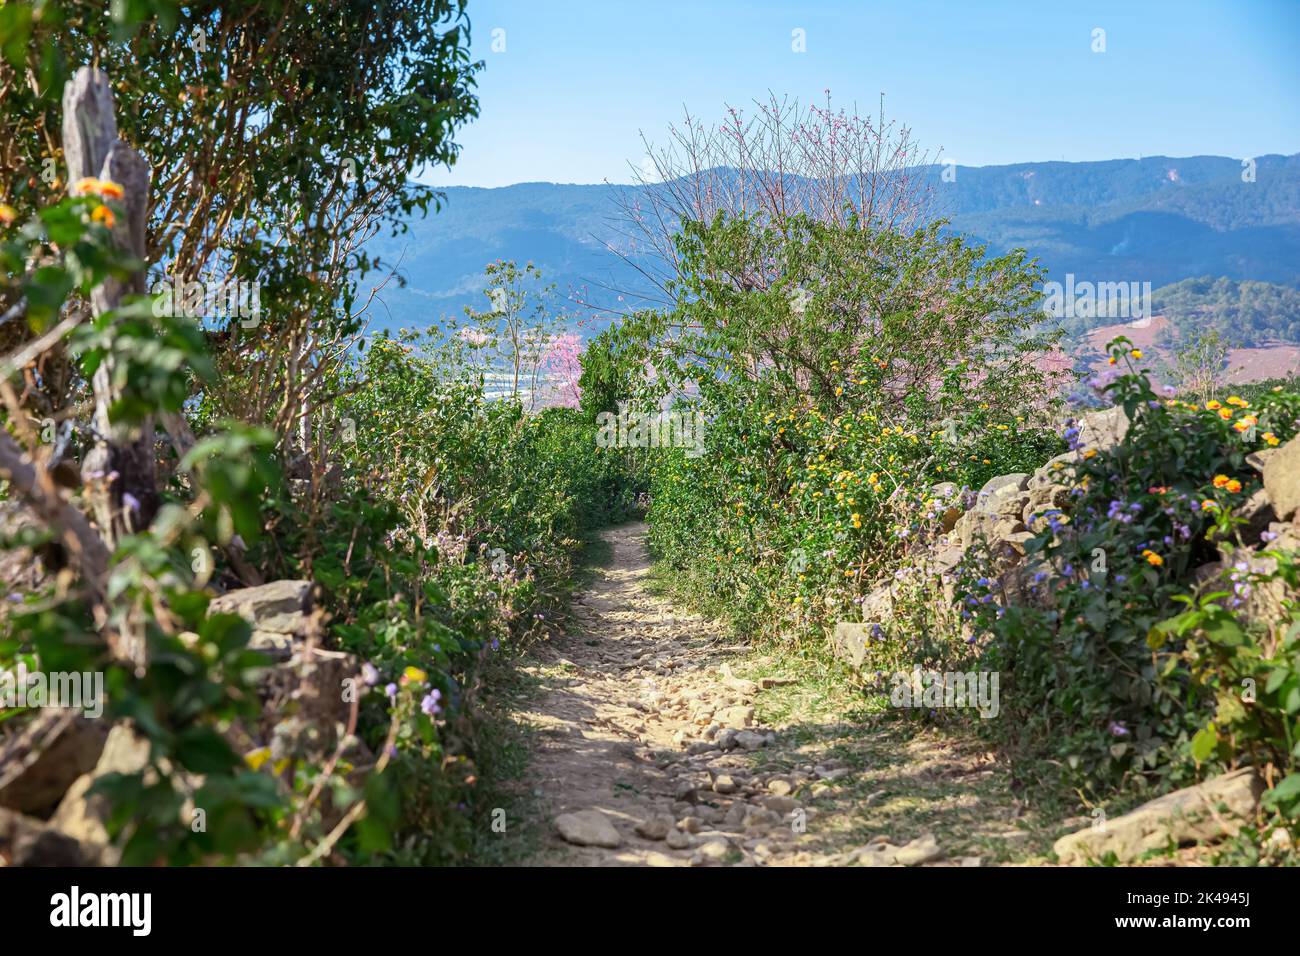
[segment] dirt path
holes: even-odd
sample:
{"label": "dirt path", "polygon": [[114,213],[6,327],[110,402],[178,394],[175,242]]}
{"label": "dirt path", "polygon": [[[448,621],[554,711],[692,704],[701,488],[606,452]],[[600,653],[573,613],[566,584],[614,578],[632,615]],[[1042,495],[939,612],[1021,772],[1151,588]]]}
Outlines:
{"label": "dirt path", "polygon": [[719,626],[680,611],[652,591],[644,525],[626,525],[604,533],[611,555],[576,601],[568,634],[540,650],[530,671],[543,688],[529,709],[516,715],[534,731],[529,783],[537,805],[534,829],[545,834],[527,862],[536,865],[983,865],[1032,856],[1056,834],[1034,826],[1007,789],[1005,774],[978,744],[870,711],[865,699],[828,666],[782,654],[764,658],[726,636]]}

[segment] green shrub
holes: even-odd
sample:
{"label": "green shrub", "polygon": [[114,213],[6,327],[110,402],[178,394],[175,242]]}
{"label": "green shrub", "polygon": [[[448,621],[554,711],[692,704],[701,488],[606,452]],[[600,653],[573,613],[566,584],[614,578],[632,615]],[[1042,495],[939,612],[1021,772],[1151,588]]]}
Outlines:
{"label": "green shrub", "polygon": [[990,575],[975,582],[961,594],[988,666],[1003,672],[1004,717],[992,730],[1021,754],[1055,758],[1071,785],[1099,788],[1157,778],[1184,779],[1192,773],[1181,761],[1171,761],[1172,748],[1190,738],[1197,693],[1171,656],[1183,652],[1181,641],[1171,641],[1155,653],[1146,638],[1172,611],[1200,568],[1218,559],[1218,547],[1240,537],[1240,520],[1231,513],[1261,484],[1258,474],[1245,461],[1253,450],[1286,440],[1295,433],[1299,396],[1270,392],[1257,406],[1236,396],[1205,409],[1155,395],[1145,372],[1136,365],[1142,354],[1121,337],[1110,344],[1113,364],[1125,364],[1125,373],[1098,376],[1093,385],[1128,413],[1132,423],[1122,443],[1106,452],[1087,451],[1068,472],[1075,498],[1068,514],[1045,512],[1047,528],[1027,545],[1025,576],[1036,600],[1015,606],[1002,599],[1000,582]]}

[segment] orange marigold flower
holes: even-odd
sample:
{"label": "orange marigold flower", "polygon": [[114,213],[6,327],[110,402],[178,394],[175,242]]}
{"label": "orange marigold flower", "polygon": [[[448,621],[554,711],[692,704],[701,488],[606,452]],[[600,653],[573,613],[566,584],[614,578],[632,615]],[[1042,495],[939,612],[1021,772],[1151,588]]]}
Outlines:
{"label": "orange marigold flower", "polygon": [[1219,488],[1225,487],[1230,480],[1229,477],[1223,474],[1218,474],[1213,479],[1212,483],[1214,487]]}
{"label": "orange marigold flower", "polygon": [[107,180],[100,180],[98,184],[98,193],[102,198],[121,200],[124,196],[124,191],[122,186],[118,183]]}
{"label": "orange marigold flower", "polygon": [[76,182],[73,186],[73,192],[78,195],[84,195],[92,193],[98,193],[100,188],[100,180],[93,177],[83,177]]}
{"label": "orange marigold flower", "polygon": [[1240,481],[1232,478],[1225,486],[1226,490],[1231,493],[1236,493],[1241,491],[1242,485]]}
{"label": "orange marigold flower", "polygon": [[1230,419],[1232,416],[1232,411],[1227,408],[1221,408],[1218,413],[1220,417],[1226,420]]}
{"label": "orange marigold flower", "polygon": [[1205,406],[1206,410],[1216,410],[1222,407],[1220,402],[1216,400],[1212,400],[1207,402]]}
{"label": "orange marigold flower", "polygon": [[1148,549],[1142,552],[1142,555],[1150,565],[1158,567],[1163,565],[1164,561],[1160,555]]}
{"label": "orange marigold flower", "polygon": [[115,221],[115,217],[112,211],[108,206],[101,204],[92,211],[91,217],[92,221],[102,223],[108,228],[113,228]]}

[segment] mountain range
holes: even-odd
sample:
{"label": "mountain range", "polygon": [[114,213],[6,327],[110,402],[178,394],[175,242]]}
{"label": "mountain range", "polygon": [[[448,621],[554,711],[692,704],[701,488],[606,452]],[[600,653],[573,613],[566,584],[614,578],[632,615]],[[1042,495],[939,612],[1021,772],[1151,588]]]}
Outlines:
{"label": "mountain range", "polygon": [[[936,210],[960,233],[998,253],[1023,247],[1048,269],[1050,280],[1072,273],[1078,280],[1150,282],[1155,289],[1187,278],[1211,276],[1300,287],[1300,155],[1266,155],[1249,161],[1218,156],[1152,157],[1091,162],[1048,162],[982,167],[928,165],[917,172],[932,190]],[[373,239],[366,250],[397,270],[406,287],[388,284],[371,314],[372,328],[423,327],[460,314],[466,306],[485,308],[483,268],[497,258],[536,263],[575,315],[591,310],[577,303],[617,308],[617,293],[646,288],[637,271],[607,249],[623,235],[620,200],[635,199],[636,186],[539,183],[493,188],[447,187],[442,210],[409,223],[406,233]]]}

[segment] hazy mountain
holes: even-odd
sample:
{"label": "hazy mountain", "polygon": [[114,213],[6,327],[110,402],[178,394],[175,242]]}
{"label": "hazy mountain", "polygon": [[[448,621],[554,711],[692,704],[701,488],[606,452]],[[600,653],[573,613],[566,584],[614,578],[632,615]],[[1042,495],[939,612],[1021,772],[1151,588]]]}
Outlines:
{"label": "hazy mountain", "polygon": [[[1258,157],[1251,182],[1241,160],[1209,156],[1074,163],[1050,162],[987,167],[926,168],[938,210],[951,220],[951,227],[1000,252],[1020,246],[1039,258],[1054,279],[1072,273],[1081,280],[1151,282],[1155,288],[1193,277],[1218,276],[1300,287],[1300,156]],[[496,257],[536,262],[564,295],[612,305],[616,292],[645,289],[644,279],[605,247],[623,234],[618,197],[635,197],[633,187],[528,183],[499,188],[448,188],[443,211],[412,222],[406,235],[375,240],[369,248],[408,279],[407,288],[386,287],[373,324],[388,327],[428,325],[445,315],[459,315],[466,304],[483,307],[482,271]]]}

